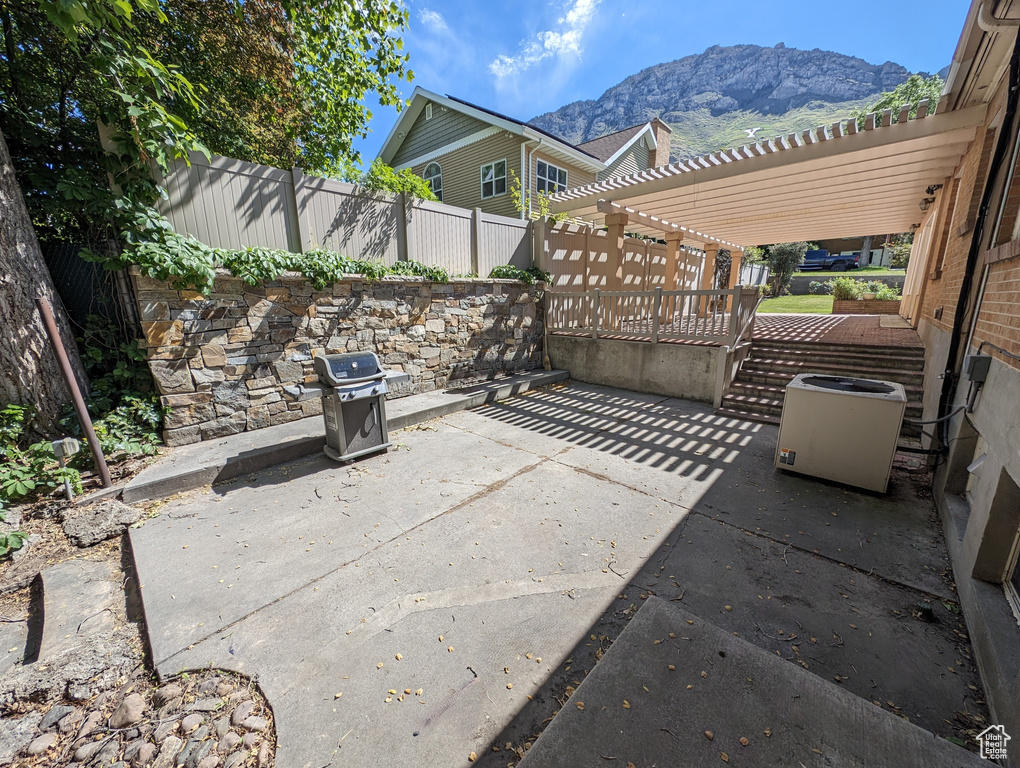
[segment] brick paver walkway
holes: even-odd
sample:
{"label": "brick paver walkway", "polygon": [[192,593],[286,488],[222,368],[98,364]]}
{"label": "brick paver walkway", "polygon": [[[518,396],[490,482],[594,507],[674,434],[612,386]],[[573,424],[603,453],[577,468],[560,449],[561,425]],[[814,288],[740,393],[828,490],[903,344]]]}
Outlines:
{"label": "brick paver walkway", "polygon": [[794,341],[860,346],[886,346],[923,347],[922,343],[916,331],[910,328],[881,328],[879,316],[851,315],[784,314],[758,314],[755,323],[753,336],[755,340]]}

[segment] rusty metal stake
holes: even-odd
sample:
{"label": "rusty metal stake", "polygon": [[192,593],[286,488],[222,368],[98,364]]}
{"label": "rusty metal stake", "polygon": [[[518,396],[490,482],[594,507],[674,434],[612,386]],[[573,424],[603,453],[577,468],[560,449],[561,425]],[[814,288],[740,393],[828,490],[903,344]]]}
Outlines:
{"label": "rusty metal stake", "polygon": [[89,414],[69,361],[49,303],[45,297],[38,297],[36,301],[58,360],[66,384],[72,396],[74,406],[89,445],[103,488],[112,487],[112,480]]}

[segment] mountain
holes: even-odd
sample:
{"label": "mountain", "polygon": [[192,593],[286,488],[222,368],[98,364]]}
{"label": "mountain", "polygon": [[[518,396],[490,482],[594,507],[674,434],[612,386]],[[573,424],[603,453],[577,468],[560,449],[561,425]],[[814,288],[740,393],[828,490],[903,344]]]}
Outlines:
{"label": "mountain", "polygon": [[878,94],[893,89],[911,74],[903,67],[891,62],[876,66],[854,57],[817,49],[809,51],[788,48],[781,43],[774,47],[747,45],[708,48],[704,53],[649,67],[605,91],[598,99],[574,102],[528,121],[572,143],[584,142],[658,116],[672,128],[672,158],[692,156],[748,142],[746,130],[758,128],[757,137],[770,137],[834,122],[873,102]]}

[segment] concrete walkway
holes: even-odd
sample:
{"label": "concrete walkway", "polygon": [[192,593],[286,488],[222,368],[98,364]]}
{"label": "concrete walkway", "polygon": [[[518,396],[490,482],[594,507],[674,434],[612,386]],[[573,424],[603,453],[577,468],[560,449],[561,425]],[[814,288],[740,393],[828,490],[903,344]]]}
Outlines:
{"label": "concrete walkway", "polygon": [[[717,417],[700,404],[574,384],[535,392],[397,433],[390,453],[345,466],[314,457],[166,504],[159,516],[130,531],[154,660],[161,676],[209,664],[256,675],[274,708],[280,743],[276,761],[280,768],[379,764],[465,765],[473,751],[482,765],[504,766],[515,759],[506,749],[524,751],[650,595],[657,595],[797,665],[940,735],[962,734],[984,710],[964,625],[957,613],[941,531],[930,503],[909,476],[897,476],[889,496],[878,497],[773,471],[775,428]],[[921,620],[918,603],[930,605],[932,622]]]}

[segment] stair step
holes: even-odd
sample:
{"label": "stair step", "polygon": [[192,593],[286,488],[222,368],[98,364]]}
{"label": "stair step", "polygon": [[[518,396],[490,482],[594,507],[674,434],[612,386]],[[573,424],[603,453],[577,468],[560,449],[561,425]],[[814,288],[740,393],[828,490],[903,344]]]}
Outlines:
{"label": "stair step", "polygon": [[720,407],[714,412],[718,415],[748,421],[770,424],[778,426],[781,423],[779,417],[758,413],[751,411],[734,409],[726,407]]}
{"label": "stair step", "polygon": [[[759,396],[784,397],[786,385],[793,379],[792,375],[778,373],[772,374],[765,373],[755,374],[741,370],[731,384],[731,391],[738,390],[748,394]],[[906,383],[904,387],[909,403],[920,402],[923,395],[923,387]],[[754,379],[768,379],[765,381],[758,381]]]}
{"label": "stair step", "polygon": [[923,358],[886,355],[873,356],[865,353],[838,353],[801,350],[785,350],[769,348],[755,348],[750,352],[749,359],[773,359],[845,365],[867,369],[894,369],[923,371],[924,363]]}
{"label": "stair step", "polygon": [[815,351],[845,353],[860,353],[875,356],[896,356],[924,358],[924,347],[906,347],[896,346],[835,344],[810,341],[785,340],[765,337],[752,339],[752,350],[765,348],[798,351]]}
{"label": "stair step", "polygon": [[741,370],[752,373],[771,372],[787,374],[791,379],[797,375],[806,373],[811,374],[873,379],[906,383],[923,383],[923,372],[898,369],[869,370],[854,366],[831,364],[816,364],[805,361],[790,362],[785,360],[769,359],[762,359],[751,357],[744,361]]}

